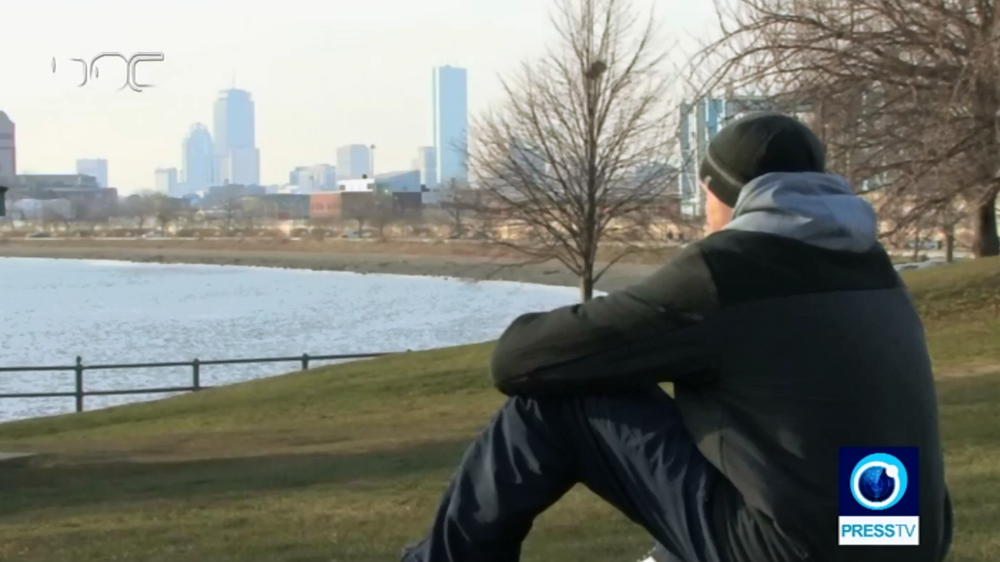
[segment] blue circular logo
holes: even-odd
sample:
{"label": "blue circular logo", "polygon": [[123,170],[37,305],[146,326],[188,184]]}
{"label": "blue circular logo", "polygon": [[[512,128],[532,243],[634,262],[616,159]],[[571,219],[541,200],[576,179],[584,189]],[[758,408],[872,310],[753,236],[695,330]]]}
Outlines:
{"label": "blue circular logo", "polygon": [[885,510],[896,504],[905,494],[908,479],[906,470],[901,461],[892,455],[880,453],[867,456],[859,461],[853,470],[851,477],[851,489],[854,499],[865,508],[872,510]]}

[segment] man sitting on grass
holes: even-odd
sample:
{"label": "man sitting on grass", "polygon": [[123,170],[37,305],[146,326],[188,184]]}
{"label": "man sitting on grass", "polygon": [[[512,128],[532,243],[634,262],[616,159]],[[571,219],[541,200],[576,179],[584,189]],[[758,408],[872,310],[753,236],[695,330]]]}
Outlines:
{"label": "man sitting on grass", "polygon": [[[586,303],[518,317],[500,338],[492,358],[492,375],[498,389],[511,397],[467,452],[438,509],[429,536],[404,552],[405,562],[514,562],[535,518],[580,482],[647,530],[658,543],[653,558],[662,562],[755,562],[816,561],[941,562],[950,548],[952,527],[951,506],[945,484],[933,378],[922,326],[905,288],[877,238],[877,219],[870,205],[855,194],[843,178],[825,173],[824,147],[808,128],[791,117],[769,113],[750,115],[727,126],[713,139],[700,169],[709,237],[690,245],[644,282]],[[919,546],[838,546],[838,448],[843,447],[919,447]],[[673,382],[674,398],[657,385]]]}

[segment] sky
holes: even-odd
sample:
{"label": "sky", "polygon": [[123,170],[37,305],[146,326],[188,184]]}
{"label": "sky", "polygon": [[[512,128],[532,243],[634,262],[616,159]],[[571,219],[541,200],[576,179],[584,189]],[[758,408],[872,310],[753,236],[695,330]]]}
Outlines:
{"label": "sky", "polygon": [[[282,185],[296,166],[336,162],[336,147],[355,143],[376,145],[377,172],[410,169],[418,146],[431,144],[431,79],[433,66],[450,65],[468,68],[470,116],[502,100],[499,77],[515,71],[520,62],[539,57],[554,38],[548,16],[552,3],[544,0],[143,0],[3,0],[0,11],[4,31],[0,41],[0,107],[17,125],[18,173],[74,173],[77,158],[108,159],[110,185],[127,192],[153,188],[156,167],[181,167],[181,142],[193,123],[200,122],[211,128],[213,103],[219,91],[233,86],[250,91],[255,102],[257,144],[261,154],[261,183]],[[653,1],[662,46],[680,43],[687,52],[712,26],[712,4],[709,0],[634,0],[638,8],[646,11]],[[164,61],[140,64],[137,79],[154,87],[138,92],[118,88],[125,80],[124,62],[102,60],[100,77],[79,88],[83,68],[71,58],[90,59],[100,52],[163,53]]]}

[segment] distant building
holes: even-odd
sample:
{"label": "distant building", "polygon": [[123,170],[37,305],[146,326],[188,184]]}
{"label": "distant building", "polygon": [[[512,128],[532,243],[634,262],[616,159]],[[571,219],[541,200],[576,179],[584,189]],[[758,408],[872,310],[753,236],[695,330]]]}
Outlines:
{"label": "distant building", "polygon": [[353,144],[351,145],[342,146],[337,149],[337,173],[340,179],[358,179],[364,176],[372,176],[371,150],[368,146],[360,144]]}
{"label": "distant building", "polygon": [[99,187],[104,188],[108,188],[108,163],[106,159],[78,159],[76,162],[76,173],[91,176],[95,178]]}
{"label": "distant building", "polygon": [[174,195],[178,190],[178,172],[176,168],[159,168],[155,170],[155,190],[159,193],[167,195]]}
{"label": "distant building", "polygon": [[676,167],[666,163],[652,163],[638,166],[634,170],[633,179],[637,182],[651,182],[656,181],[656,185],[646,185],[649,189],[663,195],[682,196],[680,185],[681,177],[681,171]]}
{"label": "distant building", "polygon": [[421,175],[419,170],[391,172],[384,174],[377,175],[374,182],[380,187],[385,187],[394,192],[421,192]]}
{"label": "distant building", "polygon": [[340,179],[338,182],[338,191],[355,192],[374,191],[375,184],[375,180],[370,178],[359,178],[357,179]]}
{"label": "distant building", "polygon": [[295,186],[302,192],[325,191],[337,191],[338,167],[327,164],[319,164],[312,166],[300,166],[291,172],[289,177],[290,183]]}
{"label": "distant building", "polygon": [[351,220],[362,214],[370,214],[374,212],[374,196],[373,192],[356,191],[350,192],[315,193],[310,195],[310,219]]}
{"label": "distant building", "polygon": [[36,191],[57,188],[74,188],[98,190],[100,188],[95,177],[81,174],[24,174],[15,176],[14,185],[10,186],[13,190]]}
{"label": "distant building", "polygon": [[190,129],[183,142],[182,151],[182,173],[181,182],[184,193],[178,195],[184,195],[206,189],[214,184],[214,168],[215,150],[212,135],[202,123],[195,123]]}
{"label": "distant building", "polygon": [[118,196],[116,189],[110,188],[103,189],[98,186],[96,178],[88,175],[76,174],[32,174],[16,176],[7,197],[13,204],[21,200],[30,199],[47,201],[60,199],[70,201],[72,211],[67,219],[93,222],[106,220],[116,212]]}
{"label": "distant building", "polygon": [[420,183],[428,188],[432,188],[438,185],[437,178],[436,149],[432,146],[418,147],[417,157],[413,164],[413,168],[419,171],[420,177]]}
{"label": "distant building", "polygon": [[246,186],[238,184],[224,184],[210,187],[204,194],[201,201],[202,205],[207,208],[221,208],[230,207],[237,201],[239,201],[246,197],[257,197],[267,194],[266,189],[262,186]]}
{"label": "distant building", "polygon": [[66,199],[52,199],[48,200],[28,199],[21,199],[12,204],[9,215],[15,220],[30,221],[69,221],[74,219],[74,213],[72,202]]}
{"label": "distant building", "polygon": [[310,168],[309,166],[298,166],[289,173],[289,184],[292,185],[298,186],[303,179],[303,176],[308,176]]}
{"label": "distant building", "polygon": [[392,206],[394,216],[398,218],[419,218],[423,208],[423,193],[419,191],[415,192],[411,191],[392,192],[393,208]]}
{"label": "distant building", "polygon": [[228,163],[229,167],[227,175],[229,183],[249,185],[254,185],[259,183],[260,176],[259,171],[260,166],[259,159],[259,150],[254,147],[235,147],[229,149],[229,156]]}
{"label": "distant building", "polygon": [[466,158],[466,151],[468,140],[468,110],[467,73],[465,69],[448,66],[435,68],[433,72],[433,132],[436,164],[435,169],[437,176],[436,184],[448,184],[453,178],[464,184],[469,179]]}
{"label": "distant building", "polygon": [[[314,193],[310,196],[309,219],[354,220],[375,220],[379,213],[387,212],[395,219],[406,217],[418,217],[422,209],[421,192],[393,192],[380,195],[373,191],[344,191],[329,193]],[[380,208],[379,196],[388,198],[389,206]]]}
{"label": "distant building", "polygon": [[319,164],[311,167],[311,172],[313,183],[313,188],[318,191],[335,191],[337,188],[337,181],[338,175],[336,166],[327,164]]}
{"label": "distant building", "polygon": [[16,144],[16,130],[14,122],[10,119],[6,113],[0,110],[0,181],[5,182],[13,182],[13,178],[17,175]]}
{"label": "distant building", "polygon": [[255,110],[254,103],[249,92],[237,89],[221,91],[214,105],[213,130],[215,159],[214,164],[214,184],[236,183],[250,185],[260,184],[259,153],[255,143]]}
{"label": "distant building", "polygon": [[254,197],[259,203],[261,215],[273,220],[304,220],[310,217],[310,194],[267,194]]}

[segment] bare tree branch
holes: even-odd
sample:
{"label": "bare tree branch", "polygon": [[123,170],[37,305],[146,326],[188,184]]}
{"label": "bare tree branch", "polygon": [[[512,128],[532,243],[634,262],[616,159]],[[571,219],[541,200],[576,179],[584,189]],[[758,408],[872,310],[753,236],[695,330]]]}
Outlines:
{"label": "bare tree branch", "polygon": [[961,209],[975,218],[977,255],[1000,255],[996,226],[996,194],[1000,184],[1000,17],[992,0],[715,0],[722,38],[706,47],[692,63],[692,68],[714,67],[717,72],[702,82],[712,89],[724,84],[730,92],[772,96],[785,111],[805,103],[813,107],[808,117],[826,145],[831,169],[848,177],[857,187],[878,193],[879,202],[892,207],[894,230],[882,234],[892,236],[947,208]]}
{"label": "bare tree branch", "polygon": [[[524,63],[519,73],[502,81],[505,103],[484,113],[474,124],[470,165],[481,197],[475,205],[480,216],[496,218],[501,227],[488,237],[495,243],[518,251],[534,259],[559,261],[580,279],[581,299],[591,299],[595,283],[610,264],[595,274],[598,245],[616,240],[621,231],[615,223],[656,203],[676,189],[677,170],[668,165],[677,132],[671,125],[670,80],[661,70],[666,53],[654,53],[651,17],[643,24],[628,0],[556,0],[552,21],[560,40],[541,59]],[[627,248],[611,260],[612,265],[630,252]]]}

